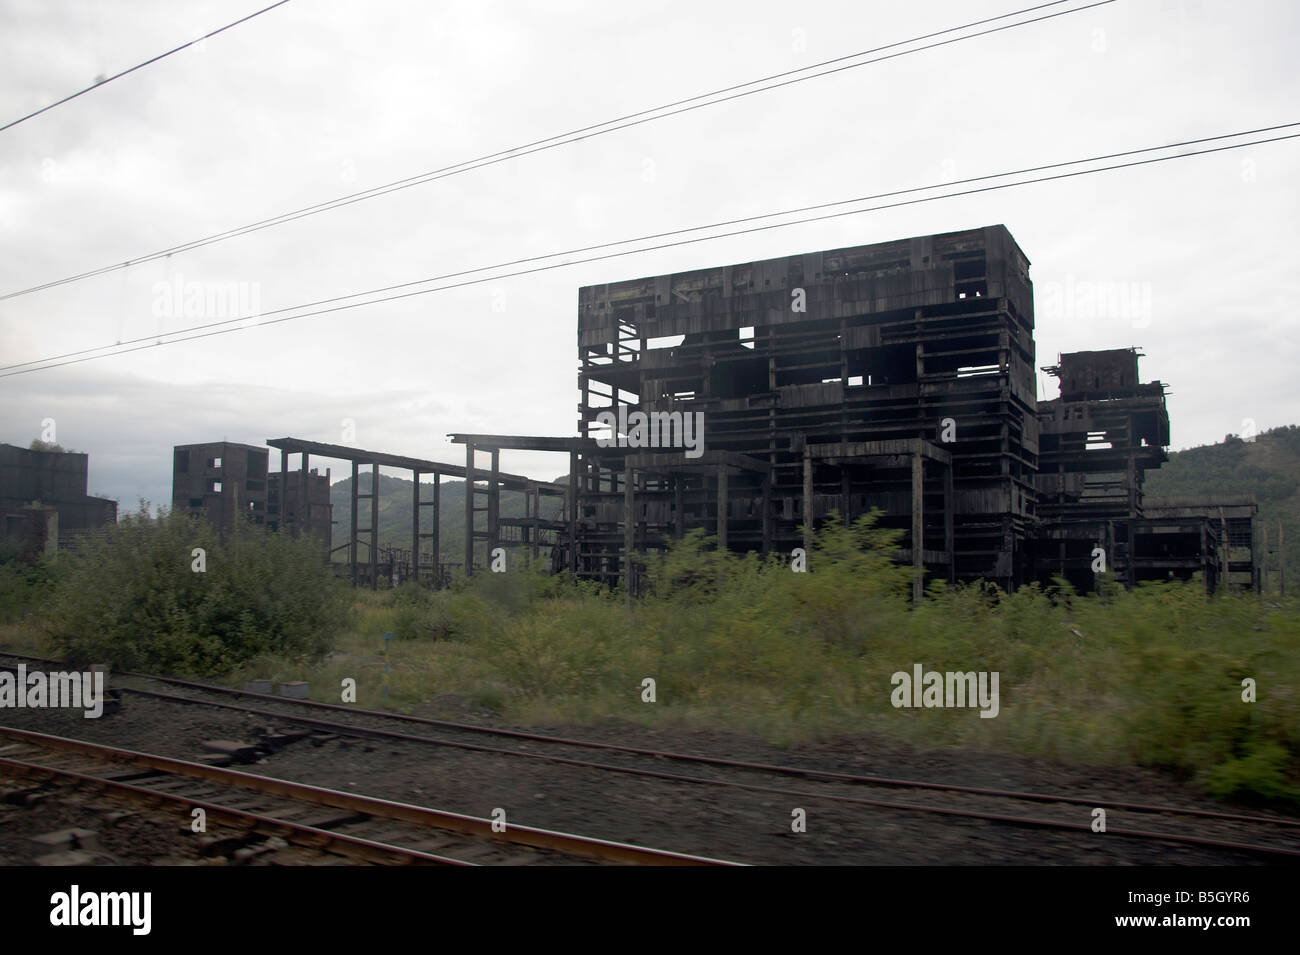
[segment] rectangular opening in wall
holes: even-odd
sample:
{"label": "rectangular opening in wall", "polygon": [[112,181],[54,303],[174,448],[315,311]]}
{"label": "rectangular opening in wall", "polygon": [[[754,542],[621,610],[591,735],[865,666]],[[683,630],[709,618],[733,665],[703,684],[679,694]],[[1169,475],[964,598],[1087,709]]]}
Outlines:
{"label": "rectangular opening in wall", "polygon": [[646,343],[647,350],[678,347],[684,341],[685,335],[676,335],[648,339]]}
{"label": "rectangular opening in wall", "polygon": [[221,493],[223,486],[222,482],[217,480],[213,480],[209,482],[209,491],[215,493]]}
{"label": "rectangular opening in wall", "polygon": [[208,467],[214,469],[218,469],[222,467],[222,458],[218,456],[217,457],[213,457],[208,460]]}
{"label": "rectangular opening in wall", "polygon": [[750,349],[754,348],[754,326],[748,326],[739,328],[738,337],[742,346]]}
{"label": "rectangular opening in wall", "polygon": [[964,378],[996,375],[1000,373],[1001,369],[999,365],[986,365],[984,366],[964,366],[958,368],[957,377]]}

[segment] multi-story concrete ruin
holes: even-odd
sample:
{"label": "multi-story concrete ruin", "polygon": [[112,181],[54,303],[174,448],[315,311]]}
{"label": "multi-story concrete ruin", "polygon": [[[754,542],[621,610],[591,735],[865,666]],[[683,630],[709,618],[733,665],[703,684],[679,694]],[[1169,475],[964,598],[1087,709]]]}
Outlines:
{"label": "multi-story concrete ruin", "polygon": [[[1147,512],[1142,495],[1143,472],[1165,461],[1170,431],[1162,382],[1140,382],[1134,348],[1065,354],[1049,371],[1061,379],[1061,397],[1040,403],[1036,394],[1033,294],[1028,260],[1005,227],[997,226],[600,285],[579,290],[579,434],[576,438],[457,434],[452,438],[467,445],[467,472],[473,481],[475,453],[515,449],[566,452],[571,462],[570,492],[553,522],[557,564],[587,578],[636,586],[643,557],[695,527],[716,535],[722,548],[789,553],[834,511],[849,521],[875,508],[883,525],[904,531],[900,559],[912,564],[917,597],[927,578],[992,581],[1007,589],[1060,574],[1087,588],[1101,567],[1125,583],[1202,572],[1211,589],[1223,576],[1244,586],[1259,586],[1251,503],[1204,502]],[[468,509],[467,521],[489,543],[510,543],[488,508]]]}
{"label": "multi-story concrete ruin", "polygon": [[78,536],[117,521],[117,501],[88,495],[88,454],[23,448],[0,443],[0,537],[18,544],[27,556],[52,553],[61,545],[73,543]]}
{"label": "multi-story concrete ruin", "polygon": [[223,534],[230,532],[237,515],[273,530],[291,526],[295,532],[304,532],[322,541],[325,555],[329,554],[332,526],[329,472],[321,476],[317,471],[268,473],[269,452],[266,448],[223,441],[174,447],[172,507],[176,511],[202,516]]}

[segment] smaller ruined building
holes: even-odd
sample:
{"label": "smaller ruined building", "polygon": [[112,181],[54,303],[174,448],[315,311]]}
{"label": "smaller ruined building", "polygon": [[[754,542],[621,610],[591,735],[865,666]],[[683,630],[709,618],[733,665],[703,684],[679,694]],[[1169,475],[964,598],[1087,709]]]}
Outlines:
{"label": "smaller ruined building", "polygon": [[28,449],[0,443],[0,537],[9,543],[17,542],[27,557],[52,553],[62,546],[73,544],[77,537],[107,524],[116,523],[117,501],[88,495],[88,455],[84,453]]}
{"label": "smaller ruined building", "polygon": [[330,496],[330,475],[301,471],[268,473],[269,452],[267,448],[229,442],[214,442],[174,447],[172,507],[174,511],[201,515],[224,535],[230,532],[237,515],[275,531],[283,527],[321,539],[324,553],[328,556],[332,529],[332,506]]}

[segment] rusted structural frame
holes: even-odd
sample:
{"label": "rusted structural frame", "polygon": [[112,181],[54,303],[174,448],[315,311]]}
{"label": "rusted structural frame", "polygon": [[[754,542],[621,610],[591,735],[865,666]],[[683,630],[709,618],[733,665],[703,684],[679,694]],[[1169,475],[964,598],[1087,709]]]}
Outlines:
{"label": "rusted structural frame", "polygon": [[[453,443],[465,445],[467,490],[465,507],[466,527],[466,566],[471,574],[474,540],[485,540],[489,553],[501,545],[528,547],[534,559],[539,558],[543,533],[566,534],[571,548],[575,539],[577,461],[582,450],[595,447],[595,442],[576,438],[535,436],[452,433],[447,436]],[[546,482],[524,478],[522,488],[515,488],[499,470],[499,455],[504,450],[538,451],[568,454],[569,458],[569,479],[567,483]],[[525,514],[523,518],[501,518],[499,493],[502,488],[523,490],[525,495]],[[541,517],[541,499],[543,495],[560,498],[565,521],[548,520]],[[485,488],[476,487],[480,472],[475,466],[475,454],[481,451],[490,454],[492,461]],[[517,528],[521,533],[518,541],[502,533],[503,528]],[[479,530],[475,514],[486,513],[485,525]],[[474,503],[475,494],[484,496],[487,502],[481,508]],[[572,560],[565,560],[566,565],[572,567]]]}
{"label": "rusted structural frame", "polygon": [[[288,455],[297,453],[303,455],[302,471],[306,472],[310,454],[350,462],[352,466],[350,531],[347,545],[351,576],[354,586],[359,584],[361,563],[358,548],[364,534],[367,550],[368,584],[373,589],[377,588],[379,561],[379,528],[377,503],[379,499],[379,469],[383,467],[411,471],[413,481],[413,516],[411,532],[412,573],[418,579],[422,540],[431,541],[434,583],[438,583],[440,560],[441,477],[465,478],[470,471],[457,465],[315,441],[287,437],[267,440],[267,445],[281,451],[281,481],[287,481]],[[492,485],[498,495],[500,488],[528,491],[540,483],[520,475],[494,472]],[[422,499],[420,479],[421,474],[434,476],[432,501]],[[359,527],[358,501],[371,501],[369,527]],[[360,466],[371,467],[369,494],[359,492]],[[432,530],[423,532],[422,508],[432,508]],[[467,500],[472,500],[471,485],[467,487]],[[472,555],[466,569],[471,572]]]}
{"label": "rusted structural frame", "polygon": [[1212,582],[1215,578],[1224,585],[1261,593],[1263,589],[1262,558],[1264,546],[1256,537],[1258,505],[1253,496],[1240,493],[1173,497],[1148,497],[1144,499],[1144,530],[1150,528],[1152,533],[1172,533],[1170,527],[1194,522],[1204,526],[1205,543],[1200,556],[1200,566],[1189,565],[1184,554],[1180,564],[1160,563],[1162,557],[1141,555],[1135,558],[1146,579],[1158,579],[1160,571],[1170,568],[1190,567],[1205,574],[1207,589],[1214,589]]}
{"label": "rusted structural frame", "polygon": [[[925,566],[947,566],[947,581],[955,582],[955,567],[953,541],[953,502],[952,454],[935,443],[918,438],[890,441],[850,442],[805,446],[805,460],[841,466],[877,462],[898,466],[903,461],[908,462],[911,470],[911,525],[908,546],[899,553],[899,560],[913,564],[912,594],[914,603],[919,603],[924,595]],[[940,483],[943,542],[941,551],[925,548],[924,464],[928,460],[943,468]],[[842,516],[847,524],[849,511],[846,505]],[[846,470],[841,481],[847,486],[848,476]]]}

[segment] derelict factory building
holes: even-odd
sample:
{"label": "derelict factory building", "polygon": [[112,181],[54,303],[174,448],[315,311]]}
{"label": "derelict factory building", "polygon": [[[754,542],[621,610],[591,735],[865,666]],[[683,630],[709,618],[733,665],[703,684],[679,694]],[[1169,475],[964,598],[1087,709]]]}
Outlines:
{"label": "derelict factory building", "polygon": [[[1251,502],[1185,501],[1144,513],[1143,472],[1165,461],[1170,432],[1163,383],[1139,381],[1136,349],[1066,353],[1049,371],[1061,378],[1061,397],[1041,404],[1036,395],[1033,293],[1028,260],[1004,225],[581,288],[578,323],[580,414],[578,439],[453,434],[466,448],[471,481],[475,452],[515,448],[569,452],[573,474],[563,520],[553,522],[556,563],[588,578],[637,586],[643,556],[693,528],[703,528],[732,550],[787,553],[808,543],[802,529],[836,512],[848,520],[879,507],[884,525],[905,531],[900,558],[915,567],[914,590],[918,597],[926,578],[993,581],[1005,589],[1058,574],[1090,587],[1095,547],[1106,548],[1108,570],[1127,583],[1202,572],[1210,589],[1231,569],[1233,583],[1258,587]],[[609,446],[608,413],[704,413],[703,451]],[[478,539],[510,544],[490,520],[475,525]]]}

